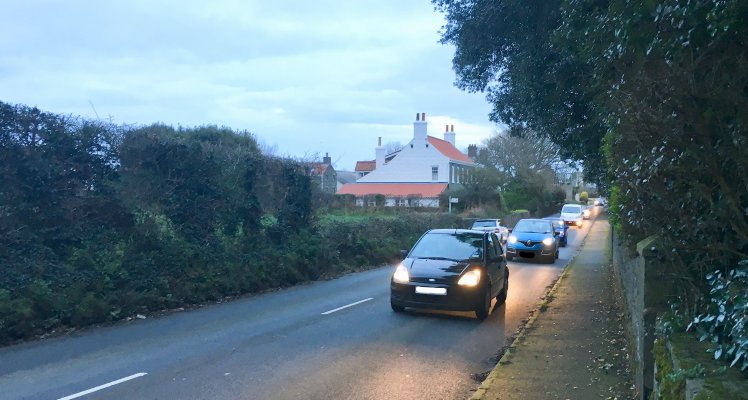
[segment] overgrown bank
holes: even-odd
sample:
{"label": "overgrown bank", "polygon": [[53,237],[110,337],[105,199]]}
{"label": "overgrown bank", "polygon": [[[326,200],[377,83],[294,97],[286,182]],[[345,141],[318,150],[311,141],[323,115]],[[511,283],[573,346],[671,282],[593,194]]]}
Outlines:
{"label": "overgrown bank", "polygon": [[262,155],[252,134],[213,127],[177,129],[161,125],[132,128],[43,112],[37,109],[0,103],[0,262],[0,343],[7,343],[60,328],[82,326],[116,320],[148,311],[180,307],[307,281],[389,261],[397,257],[400,249],[409,247],[425,229],[438,226],[459,226],[460,220],[445,214],[410,213],[396,216],[372,216],[364,218],[315,218],[313,187],[302,163]]}

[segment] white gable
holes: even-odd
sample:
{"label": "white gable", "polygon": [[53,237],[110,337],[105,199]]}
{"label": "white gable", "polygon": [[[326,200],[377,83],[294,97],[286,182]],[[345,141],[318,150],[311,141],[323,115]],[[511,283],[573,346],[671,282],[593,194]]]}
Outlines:
{"label": "white gable", "polygon": [[[358,180],[362,183],[401,182],[416,183],[437,182],[448,183],[450,159],[440,152],[425,139],[425,140],[414,139],[402,148],[399,154],[387,163]],[[432,174],[432,167],[438,167],[438,178],[434,180]]]}

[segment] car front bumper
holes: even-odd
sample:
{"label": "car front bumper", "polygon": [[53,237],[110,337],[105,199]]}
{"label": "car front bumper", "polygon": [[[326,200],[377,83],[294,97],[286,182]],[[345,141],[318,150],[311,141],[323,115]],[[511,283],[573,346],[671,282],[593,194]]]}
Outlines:
{"label": "car front bumper", "polygon": [[[403,284],[391,282],[391,300],[393,304],[405,307],[428,309],[433,309],[455,311],[472,311],[479,307],[482,303],[484,294],[483,289],[484,285],[480,284],[475,287],[466,287],[455,285],[437,285],[414,282]],[[415,291],[417,286],[432,288],[442,288],[446,289],[446,295],[422,294]]]}
{"label": "car front bumper", "polygon": [[551,255],[555,253],[554,247],[541,245],[528,248],[523,246],[507,246],[506,250],[506,254],[512,257],[532,258],[536,258],[542,256],[547,256]]}

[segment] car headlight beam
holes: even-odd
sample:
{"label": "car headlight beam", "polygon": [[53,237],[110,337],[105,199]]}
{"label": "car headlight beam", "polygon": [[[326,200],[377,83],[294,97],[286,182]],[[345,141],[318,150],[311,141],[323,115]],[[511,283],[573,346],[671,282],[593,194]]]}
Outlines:
{"label": "car headlight beam", "polygon": [[508,241],[509,243],[513,244],[517,242],[517,237],[513,235],[511,235],[510,237],[509,235]]}
{"label": "car headlight beam", "polygon": [[409,282],[409,274],[407,268],[401,264],[399,264],[395,271],[393,275],[393,281],[397,283],[401,283],[404,284]]}
{"label": "car headlight beam", "polygon": [[458,281],[458,285],[463,286],[474,287],[478,285],[480,281],[481,275],[481,271],[478,269],[474,269],[465,273]]}
{"label": "car headlight beam", "polygon": [[554,240],[552,238],[548,237],[548,238],[543,239],[542,243],[546,246],[551,246],[553,244]]}

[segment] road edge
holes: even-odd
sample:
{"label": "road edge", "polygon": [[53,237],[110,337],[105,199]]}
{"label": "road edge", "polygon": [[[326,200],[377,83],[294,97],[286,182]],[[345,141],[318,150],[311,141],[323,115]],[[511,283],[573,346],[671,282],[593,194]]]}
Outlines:
{"label": "road edge", "polygon": [[[534,325],[535,321],[540,314],[539,310],[548,305],[553,299],[553,295],[558,289],[561,283],[567,275],[576,258],[586,243],[589,233],[588,232],[577,251],[572,256],[557,279],[537,304],[530,312],[530,316],[525,324],[521,326],[520,330],[513,341],[506,349],[501,357],[491,371],[488,376],[484,379],[479,387],[469,400],[482,400],[488,389],[492,386],[494,381],[497,377],[501,366],[508,363],[513,356],[517,347],[523,342],[528,330]],[[589,229],[591,231],[599,216],[598,214],[592,222]]]}

